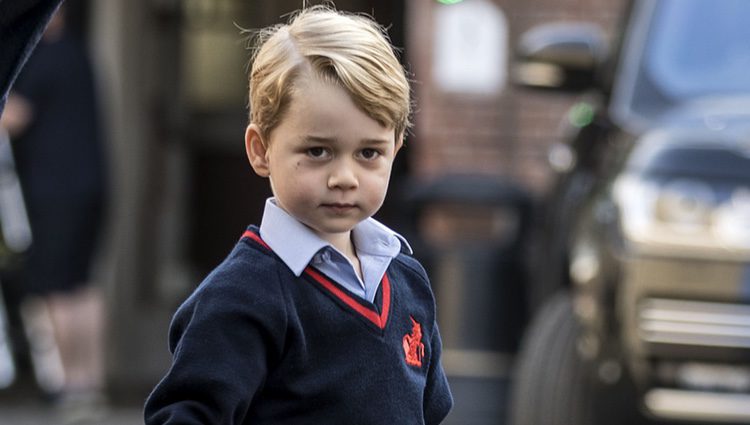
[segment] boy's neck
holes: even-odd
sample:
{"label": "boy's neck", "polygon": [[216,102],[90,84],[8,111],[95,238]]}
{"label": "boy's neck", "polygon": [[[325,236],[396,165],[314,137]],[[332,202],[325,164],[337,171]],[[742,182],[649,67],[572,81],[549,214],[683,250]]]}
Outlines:
{"label": "boy's neck", "polygon": [[352,257],[356,258],[356,250],[352,238],[352,231],[342,232],[344,233],[330,234],[326,235],[323,239],[330,243],[334,247],[347,257],[351,259]]}
{"label": "boy's neck", "polygon": [[360,263],[356,252],[356,248],[352,238],[352,231],[342,233],[329,235],[323,239],[328,242],[335,248],[347,257],[354,267],[355,271],[361,280],[363,277]]}

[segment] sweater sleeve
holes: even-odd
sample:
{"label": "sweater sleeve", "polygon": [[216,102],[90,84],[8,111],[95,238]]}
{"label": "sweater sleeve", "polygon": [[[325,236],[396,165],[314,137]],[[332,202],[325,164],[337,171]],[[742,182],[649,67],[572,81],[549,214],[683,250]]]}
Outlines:
{"label": "sweater sleeve", "polygon": [[402,255],[398,257],[400,261],[414,272],[424,284],[425,296],[433,313],[433,324],[430,339],[431,355],[429,362],[423,399],[423,408],[425,425],[441,424],[453,406],[453,400],[446,376],[441,363],[442,347],[442,342],[435,313],[436,308],[427,273],[420,263],[409,256]]}
{"label": "sweater sleeve", "polygon": [[431,339],[432,355],[427,373],[427,380],[424,395],[424,416],[426,425],[440,424],[448,414],[453,405],[453,401],[446,376],[443,369],[440,359],[442,350],[442,344],[437,323],[436,321],[433,326],[433,331]]}
{"label": "sweater sleeve", "polygon": [[261,279],[247,277],[247,273],[234,273],[214,274],[179,308],[170,326],[170,350],[173,354],[173,365],[148,398],[144,412],[146,425],[197,424],[233,425],[243,422],[254,396],[263,386],[269,363],[280,356],[284,339],[285,319],[282,296],[270,282],[253,282]]}

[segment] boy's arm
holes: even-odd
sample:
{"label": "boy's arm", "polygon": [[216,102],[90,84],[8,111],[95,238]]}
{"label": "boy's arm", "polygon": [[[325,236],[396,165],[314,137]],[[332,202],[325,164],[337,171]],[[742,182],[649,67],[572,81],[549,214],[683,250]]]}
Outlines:
{"label": "boy's arm", "polygon": [[424,395],[424,416],[426,425],[440,424],[449,412],[453,405],[453,399],[449,388],[447,379],[440,361],[442,349],[442,344],[437,323],[436,321],[433,326],[433,331],[431,339],[432,355],[429,364],[429,368],[427,374],[427,383]]}
{"label": "boy's arm", "polygon": [[[438,327],[437,320],[433,318],[433,324],[430,339],[430,356],[423,399],[423,412],[426,425],[440,424],[445,418],[453,406],[453,399],[449,387],[448,382],[441,363],[442,343]],[[436,310],[434,296],[431,292],[429,279],[425,270],[417,260],[407,255],[401,255],[397,258],[406,266],[414,272],[424,284],[432,311]]]}
{"label": "boy's arm", "polygon": [[156,387],[147,400],[144,413],[146,425],[239,424],[243,422],[254,396],[263,384],[267,371],[268,358],[280,353],[283,335],[283,314],[274,308],[278,303],[269,302],[270,297],[258,298],[258,292],[238,289],[240,285],[224,285],[208,282],[177,311],[170,328],[170,349],[173,353],[173,364],[167,374]]}

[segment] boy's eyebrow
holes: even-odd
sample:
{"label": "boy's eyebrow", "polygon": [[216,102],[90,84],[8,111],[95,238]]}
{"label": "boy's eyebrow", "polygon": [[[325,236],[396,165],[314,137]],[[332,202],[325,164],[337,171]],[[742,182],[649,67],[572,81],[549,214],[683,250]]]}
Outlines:
{"label": "boy's eyebrow", "polygon": [[306,143],[316,143],[329,144],[334,142],[335,140],[334,138],[328,137],[309,135],[302,137],[302,141]]}
{"label": "boy's eyebrow", "polygon": [[[332,137],[316,136],[312,135],[308,135],[303,137],[303,142],[307,143],[318,144],[331,144],[335,142],[336,138]],[[386,145],[392,143],[393,141],[385,139],[371,138],[366,138],[359,141],[363,144],[372,145]]]}
{"label": "boy's eyebrow", "polygon": [[394,142],[392,140],[382,139],[363,139],[362,142],[363,144],[374,145],[388,145]]}

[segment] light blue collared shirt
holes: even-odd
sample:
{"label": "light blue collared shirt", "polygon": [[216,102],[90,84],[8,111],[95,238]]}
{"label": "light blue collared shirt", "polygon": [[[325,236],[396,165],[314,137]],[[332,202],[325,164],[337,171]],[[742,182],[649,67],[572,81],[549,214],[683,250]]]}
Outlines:
{"label": "light blue collared shirt", "polygon": [[292,271],[297,277],[310,265],[331,278],[351,292],[368,301],[373,302],[381,280],[391,262],[399,253],[403,246],[410,254],[412,250],[404,238],[373,218],[369,218],[357,224],[352,231],[352,238],[362,270],[363,280],[359,278],[352,263],[338,250],[318,236],[310,229],[276,205],[274,198],[269,198],[266,202],[263,216],[260,227],[260,236]]}

